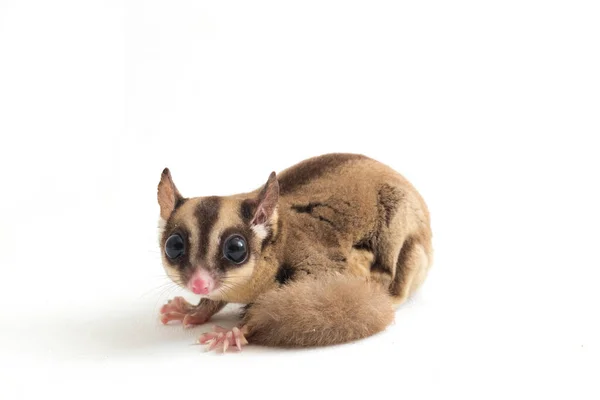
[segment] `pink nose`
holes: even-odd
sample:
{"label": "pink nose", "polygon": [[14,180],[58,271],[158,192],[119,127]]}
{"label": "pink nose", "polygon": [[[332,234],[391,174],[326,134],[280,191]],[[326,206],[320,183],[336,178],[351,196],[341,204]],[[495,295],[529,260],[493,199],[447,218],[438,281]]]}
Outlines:
{"label": "pink nose", "polygon": [[209,286],[209,282],[199,278],[195,278],[191,283],[191,288],[193,292],[193,293],[198,294],[204,295],[209,293],[210,289]]}

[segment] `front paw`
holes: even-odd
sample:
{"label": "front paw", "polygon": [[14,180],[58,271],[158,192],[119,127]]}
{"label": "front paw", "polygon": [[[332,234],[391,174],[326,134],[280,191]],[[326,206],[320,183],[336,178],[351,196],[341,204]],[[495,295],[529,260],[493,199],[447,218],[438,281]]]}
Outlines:
{"label": "front paw", "polygon": [[226,352],[228,348],[235,346],[239,352],[242,350],[242,346],[248,344],[248,341],[245,336],[247,333],[247,328],[243,326],[241,328],[235,327],[230,330],[217,325],[215,325],[212,332],[208,332],[201,335],[197,341],[198,344],[208,345],[208,351],[221,347],[222,351]]}
{"label": "front paw", "polygon": [[166,325],[171,321],[181,321],[185,328],[206,323],[210,319],[210,315],[204,310],[187,302],[183,297],[175,297],[162,307],[160,311],[161,322]]}

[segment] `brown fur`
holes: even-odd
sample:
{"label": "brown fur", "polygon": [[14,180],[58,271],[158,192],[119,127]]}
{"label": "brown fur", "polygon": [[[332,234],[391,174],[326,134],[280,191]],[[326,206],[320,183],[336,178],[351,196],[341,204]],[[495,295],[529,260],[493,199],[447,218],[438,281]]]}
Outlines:
{"label": "brown fur", "polygon": [[383,330],[393,321],[394,313],[390,297],[378,286],[360,278],[340,274],[323,276],[318,279],[301,280],[265,293],[257,298],[245,315],[244,325],[248,331],[247,337],[250,342],[263,345],[291,347],[298,346],[319,346],[344,343],[367,337]]}
{"label": "brown fur", "polygon": [[[165,259],[165,267],[172,278],[184,285],[190,274],[188,269],[203,268],[222,284],[220,289],[208,295],[211,300],[250,304],[244,321],[245,327],[251,342],[274,345],[303,346],[339,343],[367,336],[383,329],[392,320],[386,311],[389,303],[400,304],[418,288],[425,278],[432,260],[431,235],[428,210],[422,198],[409,182],[390,168],[365,156],[350,154],[330,154],[307,160],[284,171],[278,177],[272,173],[267,183],[253,192],[210,200],[219,207],[215,214],[209,215],[201,211],[209,198],[193,198],[182,201],[168,173],[163,175],[159,188],[159,202],[166,227],[161,236],[161,247],[174,229],[188,233],[190,252],[178,266]],[[220,246],[224,232],[238,232],[246,237],[252,254],[243,265],[229,267],[222,259]],[[310,326],[314,331],[304,332],[302,326]]]}

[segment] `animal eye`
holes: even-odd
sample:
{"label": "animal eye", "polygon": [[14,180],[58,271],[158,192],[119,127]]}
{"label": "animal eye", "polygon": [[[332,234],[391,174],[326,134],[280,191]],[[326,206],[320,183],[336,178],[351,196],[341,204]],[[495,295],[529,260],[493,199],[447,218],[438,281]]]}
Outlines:
{"label": "animal eye", "polygon": [[223,251],[224,257],[236,264],[240,264],[246,260],[248,251],[246,241],[242,236],[238,235],[233,235],[226,240],[224,244]]}
{"label": "animal eye", "polygon": [[176,259],[182,256],[185,252],[184,246],[184,242],[182,238],[179,234],[172,234],[167,240],[165,244],[165,252],[168,258],[172,260]]}

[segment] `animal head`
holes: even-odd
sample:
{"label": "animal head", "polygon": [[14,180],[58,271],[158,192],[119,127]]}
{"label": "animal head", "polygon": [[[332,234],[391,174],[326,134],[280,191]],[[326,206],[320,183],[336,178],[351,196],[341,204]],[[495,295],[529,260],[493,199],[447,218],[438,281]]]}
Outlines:
{"label": "animal head", "polygon": [[185,198],[179,192],[174,183],[169,170],[164,169],[158,187],[158,201],[160,208],[159,236],[163,265],[168,276],[177,284],[197,294],[216,300],[227,299],[227,293],[249,281],[255,269],[264,244],[271,238],[277,225],[277,206],[279,195],[279,185],[275,172],[271,173],[267,182],[261,189],[248,194],[223,197],[218,196]]}

